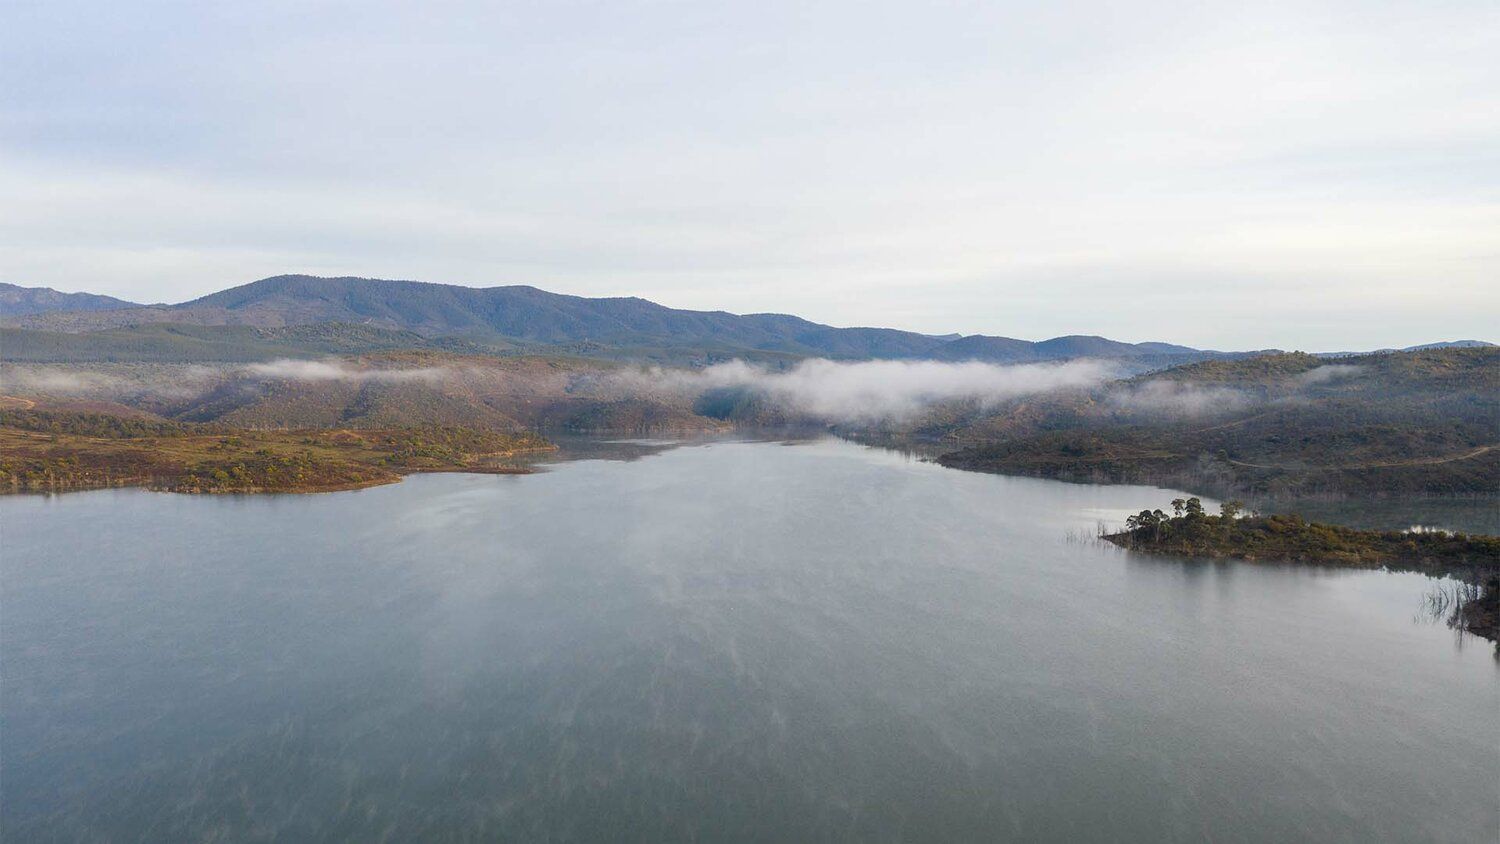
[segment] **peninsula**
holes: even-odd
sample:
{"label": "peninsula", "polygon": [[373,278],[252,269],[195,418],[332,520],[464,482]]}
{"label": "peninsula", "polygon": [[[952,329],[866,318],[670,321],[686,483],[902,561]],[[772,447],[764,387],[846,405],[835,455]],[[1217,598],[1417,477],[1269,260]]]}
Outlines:
{"label": "peninsula", "polygon": [[1225,502],[1218,516],[1206,513],[1198,497],[1172,501],[1173,515],[1160,510],[1144,510],[1126,520],[1125,530],[1103,536],[1105,540],[1128,550],[1159,554],[1411,571],[1457,579],[1472,587],[1461,598],[1452,619],[1455,626],[1500,643],[1500,537],[1435,531],[1372,531],[1310,522],[1295,514],[1241,516],[1239,502]]}
{"label": "peninsula", "polygon": [[264,430],[122,417],[106,414],[0,410],[0,493],[57,492],[129,486],[184,493],[302,493],[353,489],[394,482],[414,472],[524,473],[532,471],[514,460],[522,455],[556,448],[540,435],[437,425],[382,429]]}

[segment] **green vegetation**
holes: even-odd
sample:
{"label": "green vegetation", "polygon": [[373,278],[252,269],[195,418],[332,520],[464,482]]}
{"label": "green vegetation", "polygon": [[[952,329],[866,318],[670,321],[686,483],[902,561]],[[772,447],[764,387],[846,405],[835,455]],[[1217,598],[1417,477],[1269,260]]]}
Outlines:
{"label": "green vegetation", "polygon": [[1500,491],[1500,449],[1487,440],[1494,432],[1472,423],[1454,422],[1406,426],[1388,425],[1315,431],[1305,426],[1289,426],[1285,433],[1190,432],[1137,429],[1046,433],[1020,439],[979,445],[942,455],[938,461],[949,467],[1051,478],[1076,482],[1151,484],[1191,489],[1211,494],[1287,498],[1350,494],[1407,495],[1493,495]]}
{"label": "green vegetation", "polygon": [[1172,515],[1159,510],[1145,510],[1127,519],[1124,531],[1104,536],[1107,541],[1131,550],[1160,554],[1372,568],[1383,567],[1458,578],[1474,587],[1463,595],[1454,622],[1477,634],[1500,642],[1500,537],[1431,531],[1370,531],[1310,522],[1295,514],[1240,517],[1241,504],[1227,501],[1218,516],[1206,513],[1198,498],[1174,499]]}
{"label": "green vegetation", "polygon": [[239,325],[196,325],[155,322],[79,333],[0,327],[0,346],[4,347],[7,362],[83,363],[90,362],[255,362],[290,357],[307,357],[340,354],[366,354],[379,351],[412,349],[442,351],[465,354],[503,354],[512,351],[515,345],[495,338],[483,343],[457,338],[429,338],[414,332],[343,323],[319,323],[310,325],[263,327]]}
{"label": "green vegetation", "polygon": [[212,424],[232,428],[275,429],[353,428],[374,429],[438,426],[496,430],[536,429],[647,434],[719,430],[726,425],[693,413],[689,397],[670,390],[653,390],[649,378],[620,380],[613,376],[629,370],[617,363],[552,355],[479,356],[410,349],[350,357],[276,362],[266,365],[151,363],[44,364],[0,363],[0,380],[6,384],[0,407],[95,413],[196,425]]}
{"label": "green vegetation", "polygon": [[1237,501],[1224,504],[1220,515],[1207,515],[1198,498],[1175,499],[1171,516],[1160,510],[1143,511],[1127,520],[1125,531],[1107,537],[1110,541],[1127,548],[1193,556],[1230,557],[1251,560],[1275,560],[1358,566],[1396,565],[1446,573],[1477,565],[1500,568],[1500,537],[1431,532],[1366,531],[1309,522],[1294,514],[1240,517]]}
{"label": "green vegetation", "polygon": [[476,466],[486,458],[505,457],[519,452],[548,450],[553,447],[540,435],[529,432],[503,434],[492,431],[446,426],[369,431],[331,437],[335,444],[361,440],[364,447],[390,451],[379,462],[383,465],[408,471],[425,470],[461,470]]}
{"label": "green vegetation", "polygon": [[1316,368],[1337,362],[1301,351],[1233,360],[1215,360],[1186,364],[1158,374],[1136,378],[1136,382],[1147,382],[1156,379],[1195,383],[1275,385],[1290,376],[1297,376]]}
{"label": "green vegetation", "polygon": [[391,482],[406,473],[424,471],[511,473],[528,471],[508,458],[553,447],[534,433],[510,433],[439,426],[377,430],[259,431],[110,418],[99,414],[72,414],[5,410],[0,424],[0,492],[53,492],[127,486],[179,492],[307,492],[354,488]]}
{"label": "green vegetation", "polygon": [[182,436],[192,433],[212,433],[214,428],[146,417],[127,417],[103,413],[0,409],[0,426],[51,434],[71,434],[86,437],[113,439],[126,439],[150,437]]}
{"label": "green vegetation", "polygon": [[212,493],[217,492],[303,492],[353,488],[387,482],[394,479],[372,467],[350,462],[330,460],[315,456],[311,450],[288,454],[275,452],[268,448],[260,448],[249,454],[234,453],[223,459],[205,459],[192,464],[179,476],[171,475],[163,482],[158,474],[156,483],[142,484],[151,488],[182,492]]}
{"label": "green vegetation", "polygon": [[[1037,343],[1007,338],[933,336],[885,328],[837,328],[782,314],[731,314],[720,311],[684,311],[636,298],[589,298],[556,294],[525,286],[478,288],[391,280],[287,275],[268,278],[174,305],[129,307],[114,311],[63,311],[14,316],[6,320],[12,327],[54,332],[87,332],[81,343],[109,349],[109,357],[58,357],[78,353],[61,341],[53,343],[52,357],[24,357],[28,360],[227,360],[208,356],[200,339],[151,338],[147,323],[170,323],[176,326],[262,328],[313,323],[332,323],[413,332],[423,338],[456,338],[485,345],[547,347],[573,354],[682,362],[713,357],[810,356],[849,359],[927,359],[1018,361],[1053,360],[1089,356],[1179,362],[1217,356],[1213,353],[1159,343],[1127,344],[1096,337],[1061,337]],[[49,344],[44,338],[21,338],[25,355]],[[197,357],[161,357],[189,347]],[[115,339],[103,332],[121,328],[127,333]],[[360,349],[326,349],[325,353],[354,353]],[[18,340],[7,337],[6,344],[15,349]],[[128,358],[120,354],[144,354],[150,357]],[[425,342],[411,341],[410,347],[426,347]],[[233,354],[259,353],[241,348]]]}
{"label": "green vegetation", "polygon": [[1280,499],[1340,495],[1500,495],[1500,450],[1495,423],[1500,417],[1500,348],[1453,348],[1330,359],[1304,354],[1279,354],[1241,360],[1200,362],[1083,391],[1016,401],[967,415],[948,407],[914,429],[913,435],[968,443],[940,457],[940,463],[957,468],[1088,482],[1160,484],[1217,495]]}
{"label": "green vegetation", "polygon": [[95,311],[125,308],[139,308],[143,305],[107,296],[87,293],[64,293],[48,288],[31,288],[0,282],[0,317],[14,317],[60,311]]}

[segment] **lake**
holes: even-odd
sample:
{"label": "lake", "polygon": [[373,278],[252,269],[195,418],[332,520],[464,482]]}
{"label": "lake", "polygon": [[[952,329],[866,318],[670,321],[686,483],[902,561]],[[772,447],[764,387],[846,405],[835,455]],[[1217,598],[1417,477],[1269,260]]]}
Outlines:
{"label": "lake", "polygon": [[1092,541],[1096,526],[1176,496],[1150,487],[1080,485],[966,473],[836,439],[793,442],[615,443],[526,476],[422,475],[382,488],[307,496],[184,496],[129,490],[0,499],[0,822],[4,840],[610,840],[1493,841],[1500,833],[1500,672],[1491,643],[1459,636],[1421,611],[1435,582],[1419,575],[1151,558]]}

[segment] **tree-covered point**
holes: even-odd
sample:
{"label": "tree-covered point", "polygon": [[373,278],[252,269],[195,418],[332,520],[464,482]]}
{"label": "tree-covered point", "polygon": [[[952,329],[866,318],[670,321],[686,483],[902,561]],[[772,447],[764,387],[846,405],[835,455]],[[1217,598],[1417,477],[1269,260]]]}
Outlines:
{"label": "tree-covered point", "polygon": [[1310,522],[1295,514],[1240,516],[1242,505],[1233,501],[1222,504],[1220,515],[1208,515],[1198,498],[1174,499],[1172,515],[1159,510],[1145,510],[1127,519],[1124,531],[1104,538],[1128,549],[1161,553],[1260,560],[1274,560],[1371,567],[1393,565],[1436,573],[1458,572],[1480,568],[1500,570],[1500,537],[1433,531],[1370,531]]}
{"label": "tree-covered point", "polygon": [[1420,572],[1434,577],[1450,576],[1465,582],[1458,592],[1449,625],[1500,643],[1500,537],[1439,531],[1372,531],[1310,522],[1295,514],[1240,517],[1242,505],[1233,501],[1222,504],[1220,515],[1208,515],[1198,498],[1174,499],[1172,515],[1158,509],[1140,511],[1126,520],[1125,530],[1102,538],[1130,550],[1173,555],[1307,563],[1364,568],[1382,567]]}
{"label": "tree-covered point", "polygon": [[512,433],[437,426],[375,430],[257,430],[185,425],[181,430],[166,428],[102,428],[80,424],[74,425],[81,433],[0,425],[0,492],[56,492],[126,486],[181,492],[307,492],[354,488],[395,481],[403,474],[418,471],[518,472],[527,470],[506,458],[553,447],[533,432]]}
{"label": "tree-covered point", "polygon": [[370,445],[391,452],[381,461],[384,465],[407,468],[463,467],[483,457],[549,448],[548,440],[533,432],[503,433],[494,431],[447,426],[425,426],[416,428],[366,432],[363,437]]}
{"label": "tree-covered point", "polygon": [[354,488],[393,480],[395,476],[376,467],[355,461],[320,458],[311,452],[279,453],[263,448],[248,454],[239,454],[230,458],[196,462],[166,482],[159,482],[154,488],[180,492],[284,492]]}

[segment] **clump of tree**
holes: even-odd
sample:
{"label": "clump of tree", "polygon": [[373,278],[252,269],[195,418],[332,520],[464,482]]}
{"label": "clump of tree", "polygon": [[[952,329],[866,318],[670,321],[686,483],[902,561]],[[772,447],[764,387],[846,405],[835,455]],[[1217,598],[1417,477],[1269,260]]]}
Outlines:
{"label": "clump of tree", "polygon": [[1377,566],[1395,564],[1426,570],[1465,571],[1477,567],[1500,571],[1500,537],[1433,531],[1372,531],[1310,522],[1295,514],[1245,515],[1243,503],[1231,500],[1221,505],[1219,515],[1209,515],[1199,498],[1173,499],[1171,516],[1159,509],[1145,510],[1127,518],[1124,532],[1105,536],[1111,542],[1132,549],[1185,555],[1312,562],[1338,565]]}
{"label": "clump of tree", "polygon": [[1221,532],[1225,531],[1244,511],[1244,503],[1239,501],[1228,501],[1221,504],[1220,515],[1211,522],[1199,497],[1181,498],[1172,500],[1173,515],[1169,516],[1160,509],[1144,510],[1126,519],[1126,533],[1133,534],[1140,532],[1143,536],[1148,535],[1156,542],[1169,533],[1203,533],[1206,526]]}
{"label": "clump of tree", "polygon": [[490,430],[445,426],[425,426],[377,432],[367,436],[367,442],[376,447],[390,451],[381,462],[394,467],[421,468],[462,467],[482,458],[503,456],[552,447],[542,436],[531,432],[504,433]]}
{"label": "clump of tree", "polygon": [[[1084,482],[1156,484],[1220,497],[1289,498],[1340,495],[1492,495],[1500,491],[1500,449],[1495,440],[1495,421],[1500,410],[1500,349],[1488,348],[1368,355],[1330,363],[1329,359],[1297,354],[1202,362],[1148,375],[1086,393],[1062,393],[1002,403],[978,416],[918,423],[923,436],[965,443],[965,447],[941,456],[939,462],[956,468]],[[1241,398],[1204,414],[1173,406],[1172,396],[1209,396],[1225,390]],[[1332,365],[1358,374],[1322,381],[1302,376]]]}
{"label": "clump of tree", "polygon": [[1173,499],[1171,516],[1159,509],[1145,510],[1127,518],[1124,532],[1104,535],[1105,540],[1132,550],[1178,555],[1268,561],[1282,561],[1358,567],[1382,567],[1416,571],[1435,576],[1454,576],[1467,586],[1453,593],[1452,624],[1487,639],[1500,640],[1500,537],[1439,531],[1372,531],[1310,522],[1295,514],[1245,515],[1240,501],[1222,503],[1219,515],[1208,515],[1199,498]]}
{"label": "clump of tree", "polygon": [[214,430],[203,426],[171,421],[88,412],[0,409],[0,426],[43,433],[62,434],[111,439],[126,439],[156,437],[174,437]]}
{"label": "clump of tree", "polygon": [[343,488],[387,481],[391,474],[375,467],[351,461],[321,459],[307,451],[291,454],[279,453],[263,448],[235,459],[203,461],[194,465],[181,476],[161,488],[186,492],[268,492]]}
{"label": "clump of tree", "polygon": [[8,441],[0,455],[0,492],[56,492],[124,486],[143,486],[161,488],[180,474],[170,461],[146,449],[133,447],[79,448],[68,442],[48,443],[40,447],[18,448]]}
{"label": "clump of tree", "polygon": [[0,425],[0,492],[57,492],[125,486],[184,492],[283,492],[332,490],[393,481],[406,471],[449,471],[522,472],[524,468],[498,461],[522,452],[553,448],[542,436],[529,432],[510,433],[443,426],[398,429],[269,431],[190,425],[87,414],[60,414],[49,417],[28,417],[34,428]]}

